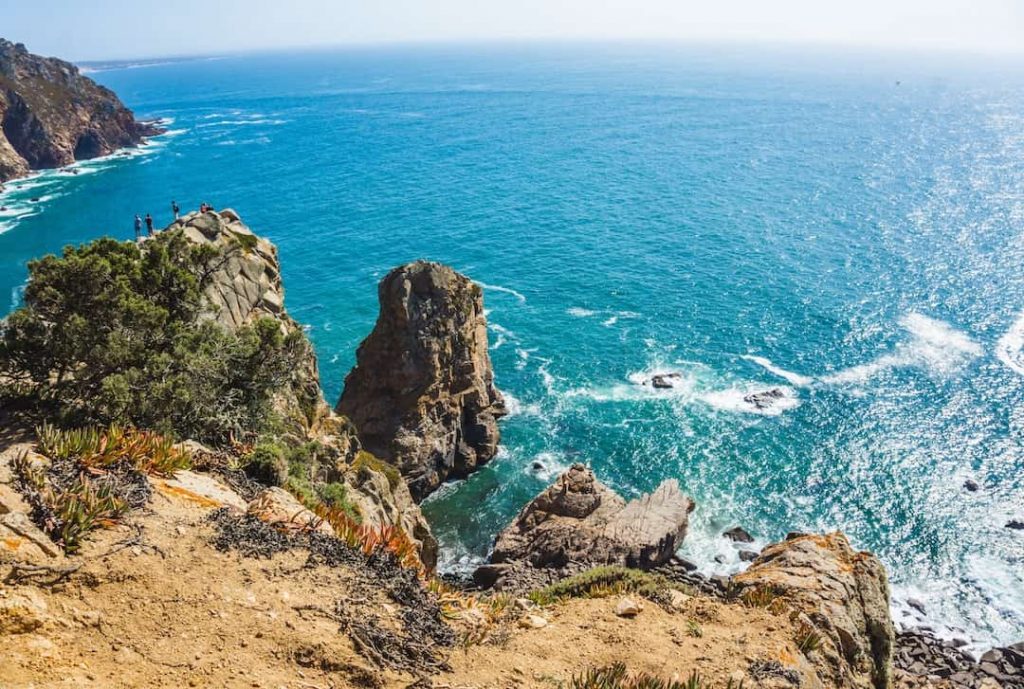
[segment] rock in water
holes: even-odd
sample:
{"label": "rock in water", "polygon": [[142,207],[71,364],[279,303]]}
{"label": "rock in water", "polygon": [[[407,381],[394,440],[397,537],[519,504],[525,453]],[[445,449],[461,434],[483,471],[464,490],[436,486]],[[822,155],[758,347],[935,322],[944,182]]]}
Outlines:
{"label": "rock in water", "polygon": [[695,504],[681,492],[676,481],[667,479],[652,493],[627,502],[597,480],[592,471],[580,464],[575,464],[521,511],[514,522],[499,534],[491,560],[495,563],[522,561],[536,567],[566,567],[569,563],[596,564],[617,564],[649,569],[667,561],[681,545],[686,533],[689,515]]}
{"label": "rock in water", "polygon": [[823,640],[817,652],[825,658],[834,685],[886,689],[891,686],[893,650],[895,638],[890,612],[890,594],[885,568],[871,553],[854,551],[843,534],[837,532],[824,536],[806,535],[793,537],[765,548],[749,569],[733,578],[733,582],[742,587],[769,587],[806,617],[820,632]]}
{"label": "rock in water", "polygon": [[774,388],[766,391],[752,393],[743,397],[744,401],[758,410],[762,410],[770,408],[778,401],[785,397],[785,393],[780,389]]}
{"label": "rock in water", "polygon": [[723,536],[730,540],[740,543],[751,543],[755,540],[746,530],[739,526],[736,526],[723,532]]}
{"label": "rock in water", "polygon": [[357,350],[357,364],[348,375],[336,410],[354,421],[364,448],[399,468],[417,502],[446,479],[465,476],[494,456],[499,440],[497,419],[506,413],[503,400],[495,386],[489,354],[481,288],[466,277],[441,264],[419,261],[392,270],[379,285],[380,311],[376,325]]}
{"label": "rock in water", "polygon": [[33,55],[22,45],[0,39],[0,182],[27,174],[32,169],[63,167],[72,162],[109,154],[121,147],[139,145],[145,137],[160,134],[163,130],[151,124],[137,122],[132,114],[110,90],[81,75],[77,67],[65,61]]}

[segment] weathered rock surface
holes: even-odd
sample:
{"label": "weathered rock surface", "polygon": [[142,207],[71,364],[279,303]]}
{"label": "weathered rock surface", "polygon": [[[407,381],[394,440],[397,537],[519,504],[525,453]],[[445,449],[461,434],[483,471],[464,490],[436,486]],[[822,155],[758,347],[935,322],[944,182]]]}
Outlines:
{"label": "weathered rock surface", "polygon": [[151,124],[138,122],[113,92],[81,74],[76,66],[55,58],[45,58],[29,53],[25,46],[0,39],[0,183],[27,174],[30,170],[59,167],[73,162],[109,154],[122,147],[139,145],[145,137],[159,134],[162,130]]}
{"label": "weathered rock surface", "polygon": [[42,597],[34,590],[27,588],[19,590],[6,590],[0,587],[0,637],[7,634],[21,634],[33,631],[42,626],[49,618],[46,604]]}
{"label": "weathered rock surface", "polygon": [[[293,422],[292,432],[301,439],[319,441],[336,456],[336,466],[329,467],[328,475],[316,478],[331,481],[343,481],[349,488],[349,497],[359,510],[365,525],[371,527],[400,526],[420,548],[421,559],[430,568],[436,562],[437,544],[421,512],[404,483],[392,481],[382,472],[364,463],[355,468],[356,460],[363,448],[354,425],[347,419],[334,413],[322,398],[316,354],[309,348],[301,366],[296,370],[288,387],[278,391],[275,404],[283,419]],[[287,314],[278,250],[272,242],[255,234],[232,209],[187,213],[167,227],[167,231],[180,230],[192,243],[215,246],[224,257],[213,273],[207,295],[213,308],[209,316],[230,329],[237,329],[261,318],[273,318],[287,334],[302,327]]]}
{"label": "weathered rock surface", "polygon": [[[233,210],[227,209],[220,211],[192,212],[171,223],[164,231],[180,230],[187,239],[196,244],[212,246],[219,250],[221,257],[211,273],[206,295],[212,307],[208,316],[232,331],[262,318],[271,318],[277,321],[285,334],[298,330],[300,326],[287,314],[284,305],[284,291],[277,248],[268,240],[253,233]],[[287,388],[278,391],[275,405],[285,420],[309,429],[331,413],[321,394],[317,358],[309,344],[302,363],[294,372]]]}
{"label": "weathered rock surface", "polygon": [[891,685],[894,632],[890,614],[890,594],[885,568],[871,553],[854,551],[843,534],[837,532],[824,536],[798,536],[766,547],[749,569],[733,578],[734,583],[744,587],[769,587],[806,616],[807,621],[820,632],[823,640],[818,652],[825,658],[834,685],[886,689]]}
{"label": "weathered rock surface", "polygon": [[961,649],[967,640],[942,640],[929,635],[908,630],[897,634],[894,658],[895,674],[903,686],[929,686],[927,678],[932,677],[959,689],[983,689],[994,686],[1015,689],[1024,688],[1024,642],[1001,648],[992,649],[983,654],[979,661]]}
{"label": "weathered rock surface", "polygon": [[481,288],[464,276],[441,264],[419,261],[392,270],[379,285],[380,312],[374,329],[358,348],[356,365],[347,377],[337,411],[354,421],[365,449],[396,466],[405,478],[415,500],[419,501],[439,486],[444,479],[464,476],[494,456],[499,440],[497,421],[505,412],[503,400],[494,383],[487,343],[487,332]]}
{"label": "weathered rock surface", "polygon": [[571,564],[618,564],[647,569],[667,561],[682,544],[694,503],[681,492],[676,480],[665,481],[652,493],[627,502],[597,480],[591,470],[576,463],[523,509],[512,524],[499,534],[491,559],[493,563],[520,561],[537,568],[561,568]]}

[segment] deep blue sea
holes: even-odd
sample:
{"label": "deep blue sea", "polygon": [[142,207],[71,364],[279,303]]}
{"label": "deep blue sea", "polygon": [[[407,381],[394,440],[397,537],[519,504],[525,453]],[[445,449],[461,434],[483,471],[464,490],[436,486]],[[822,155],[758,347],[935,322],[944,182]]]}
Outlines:
{"label": "deep blue sea", "polygon": [[[18,304],[29,258],[105,234],[129,238],[134,214],[151,212],[163,226],[173,198],[189,210],[203,201],[236,209],[250,226],[280,246],[289,311],[308,328],[320,356],[324,388],[333,402],[376,315],[376,283],[392,266],[421,257],[447,262],[484,285],[496,379],[511,404],[499,457],[468,480],[446,486],[426,504],[448,568],[469,568],[486,554],[495,532],[570,462],[589,462],[603,481],[630,497],[674,476],[699,503],[683,551],[710,572],[739,568],[736,548],[718,534],[740,523],[765,543],[793,531],[844,530],[857,546],[876,552],[890,569],[898,619],[991,644],[1024,639],[1024,533],[1003,527],[1024,509],[1024,66],[979,60],[768,49],[595,44],[383,48],[186,61],[94,73],[141,116],[167,118],[170,132],[132,155],[79,164],[77,175],[53,172],[8,187],[0,214],[0,311]],[[656,372],[678,374],[673,389],[657,390],[642,383]],[[760,410],[744,397],[777,388],[784,396]],[[906,606],[908,596],[925,603],[925,617]]]}

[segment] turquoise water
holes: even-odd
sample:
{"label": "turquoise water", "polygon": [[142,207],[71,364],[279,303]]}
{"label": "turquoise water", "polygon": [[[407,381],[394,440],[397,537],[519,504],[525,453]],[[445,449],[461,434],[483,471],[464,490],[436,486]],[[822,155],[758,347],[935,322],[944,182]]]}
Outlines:
{"label": "turquoise water", "polygon": [[[484,555],[497,528],[573,460],[591,463],[602,480],[629,496],[676,476],[699,504],[684,551],[710,572],[736,569],[737,553],[718,533],[739,522],[765,543],[793,530],[842,529],[891,568],[898,618],[953,633],[958,626],[982,644],[1024,639],[1024,534],[1003,527],[1024,512],[1024,76],[1021,66],[917,58],[658,46],[594,46],[382,49],[194,61],[96,73],[141,115],[169,118],[171,132],[134,156],[83,163],[78,175],[50,173],[8,190],[0,216],[0,292],[17,304],[28,258],[104,234],[129,238],[136,211],[168,222],[170,201],[231,207],[281,248],[289,311],[311,329],[329,399],[336,399],[358,344],[376,318],[376,283],[390,267],[421,256],[449,263],[484,284],[497,380],[512,405],[498,459],[466,481],[446,486],[426,504],[449,568],[469,568]],[[756,410],[743,396],[777,387],[785,396],[768,409]],[[656,372],[679,373],[674,389],[657,391],[641,383]],[[903,603],[909,595],[925,602],[928,619],[917,620]],[[968,477],[982,485],[975,494],[961,488]]]}

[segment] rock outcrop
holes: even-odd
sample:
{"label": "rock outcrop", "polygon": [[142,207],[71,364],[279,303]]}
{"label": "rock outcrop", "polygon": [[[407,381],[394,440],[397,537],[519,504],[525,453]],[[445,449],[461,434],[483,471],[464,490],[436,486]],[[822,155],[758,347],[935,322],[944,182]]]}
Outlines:
{"label": "rock outcrop", "polygon": [[109,154],[122,147],[139,145],[145,137],[159,134],[163,131],[153,124],[138,122],[113,92],[81,74],[76,66],[55,58],[45,58],[29,53],[25,46],[0,39],[0,183],[27,174],[30,170],[59,167],[73,162]]}
{"label": "rock outcrop", "polygon": [[[211,210],[186,214],[169,225],[165,231],[180,230],[187,239],[196,244],[212,246],[219,251],[219,258],[210,275],[210,284],[205,292],[211,307],[208,317],[217,321],[229,329],[234,330],[265,317],[276,319],[285,334],[301,329],[284,309],[284,291],[277,248],[272,242],[253,233],[232,209],[218,211]],[[276,406],[284,418],[306,428],[313,428],[331,414],[321,394],[317,359],[311,347],[307,347],[302,365],[294,372],[290,386],[278,392]]]}
{"label": "rock outcrop", "polygon": [[652,493],[628,502],[597,480],[592,471],[581,464],[575,464],[527,505],[510,525],[498,535],[491,559],[489,574],[492,579],[500,579],[503,568],[515,563],[526,564],[534,568],[561,568],[613,564],[648,569],[666,562],[682,544],[694,503],[681,492],[676,481],[667,479]]}
{"label": "rock outcrop", "polygon": [[405,478],[417,502],[438,487],[446,478],[463,477],[494,456],[500,438],[496,420],[505,413],[502,397],[495,387],[487,343],[487,332],[481,288],[464,276],[441,264],[419,261],[392,270],[379,285],[380,314],[374,329],[358,348],[356,365],[347,377],[337,411],[354,421],[363,445],[375,455],[395,465]]}
{"label": "rock outcrop", "polygon": [[[367,457],[350,420],[333,412],[323,399],[316,356],[310,346],[300,367],[295,371],[290,385],[278,391],[274,405],[285,422],[290,422],[291,433],[301,440],[315,440],[327,448],[332,459],[320,479],[345,482],[349,497],[358,509],[364,524],[369,527],[400,526],[419,547],[421,560],[430,568],[437,562],[437,544],[426,521],[404,482],[392,479],[379,462]],[[286,334],[302,328],[287,314],[277,247],[272,242],[253,233],[233,209],[190,213],[173,222],[165,231],[180,230],[189,241],[218,248],[220,257],[212,272],[206,294],[211,306],[208,317],[233,330],[263,318],[273,318]]]}
{"label": "rock outcrop", "polygon": [[734,577],[734,584],[744,588],[766,588],[781,597],[804,617],[809,632],[820,634],[821,642],[818,651],[826,661],[833,686],[886,689],[892,685],[892,662],[895,636],[890,614],[890,595],[886,572],[880,561],[871,553],[854,551],[843,534],[837,532],[825,536],[799,535],[766,547],[748,570]]}

